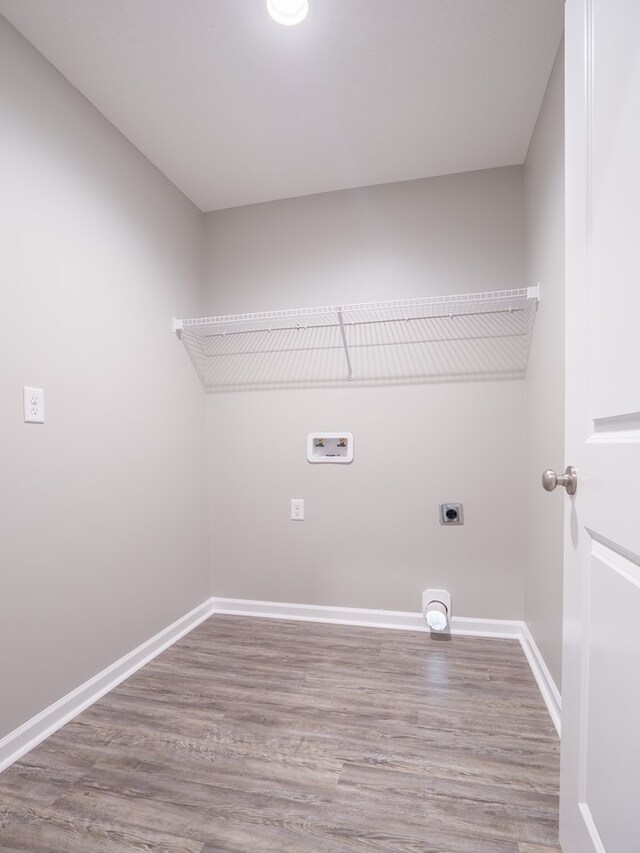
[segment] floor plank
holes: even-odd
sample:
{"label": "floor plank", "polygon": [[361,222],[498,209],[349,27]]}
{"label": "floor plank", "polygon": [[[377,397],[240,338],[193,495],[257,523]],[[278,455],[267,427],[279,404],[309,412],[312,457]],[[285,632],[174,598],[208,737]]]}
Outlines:
{"label": "floor plank", "polygon": [[427,853],[557,853],[559,742],[518,642],[457,637],[445,644],[420,633],[215,615],[0,775],[0,847],[3,851],[109,853],[144,850],[159,853],[199,853],[259,851],[401,851]]}

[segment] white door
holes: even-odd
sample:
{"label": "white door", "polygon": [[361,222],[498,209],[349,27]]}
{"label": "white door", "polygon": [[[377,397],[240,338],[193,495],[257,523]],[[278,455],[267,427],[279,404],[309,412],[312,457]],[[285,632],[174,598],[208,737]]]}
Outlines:
{"label": "white door", "polygon": [[567,353],[566,462],[577,468],[577,494],[566,500],[564,639],[561,796],[561,839],[564,853],[640,853],[640,0],[566,0]]}

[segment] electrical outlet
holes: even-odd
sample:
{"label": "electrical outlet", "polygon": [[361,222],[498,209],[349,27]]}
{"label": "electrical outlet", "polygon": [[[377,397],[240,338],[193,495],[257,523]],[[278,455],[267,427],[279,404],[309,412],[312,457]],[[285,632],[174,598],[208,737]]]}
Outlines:
{"label": "electrical outlet", "polygon": [[459,503],[446,503],[440,505],[440,523],[443,525],[460,525],[464,524],[463,505]]}
{"label": "electrical outlet", "polygon": [[44,423],[44,393],[43,389],[25,386],[23,387],[24,419],[24,423]]}
{"label": "electrical outlet", "polygon": [[297,520],[301,521],[304,520],[304,499],[291,499],[291,520]]}

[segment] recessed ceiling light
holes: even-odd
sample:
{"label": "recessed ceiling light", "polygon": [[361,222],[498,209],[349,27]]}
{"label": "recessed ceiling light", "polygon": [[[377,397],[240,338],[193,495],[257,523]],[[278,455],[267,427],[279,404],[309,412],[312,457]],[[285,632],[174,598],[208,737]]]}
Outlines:
{"label": "recessed ceiling light", "polygon": [[267,9],[272,18],[277,22],[283,25],[290,26],[298,24],[304,20],[308,12],[308,0],[267,0]]}

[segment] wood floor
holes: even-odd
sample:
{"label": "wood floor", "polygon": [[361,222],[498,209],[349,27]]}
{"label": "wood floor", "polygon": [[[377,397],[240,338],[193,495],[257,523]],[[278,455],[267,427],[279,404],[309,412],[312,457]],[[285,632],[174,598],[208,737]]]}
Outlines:
{"label": "wood floor", "polygon": [[420,633],[215,615],[0,776],[0,850],[34,853],[197,853],[265,851],[404,851],[426,853],[553,853],[557,848],[559,742],[518,642],[457,637],[446,643]]}

